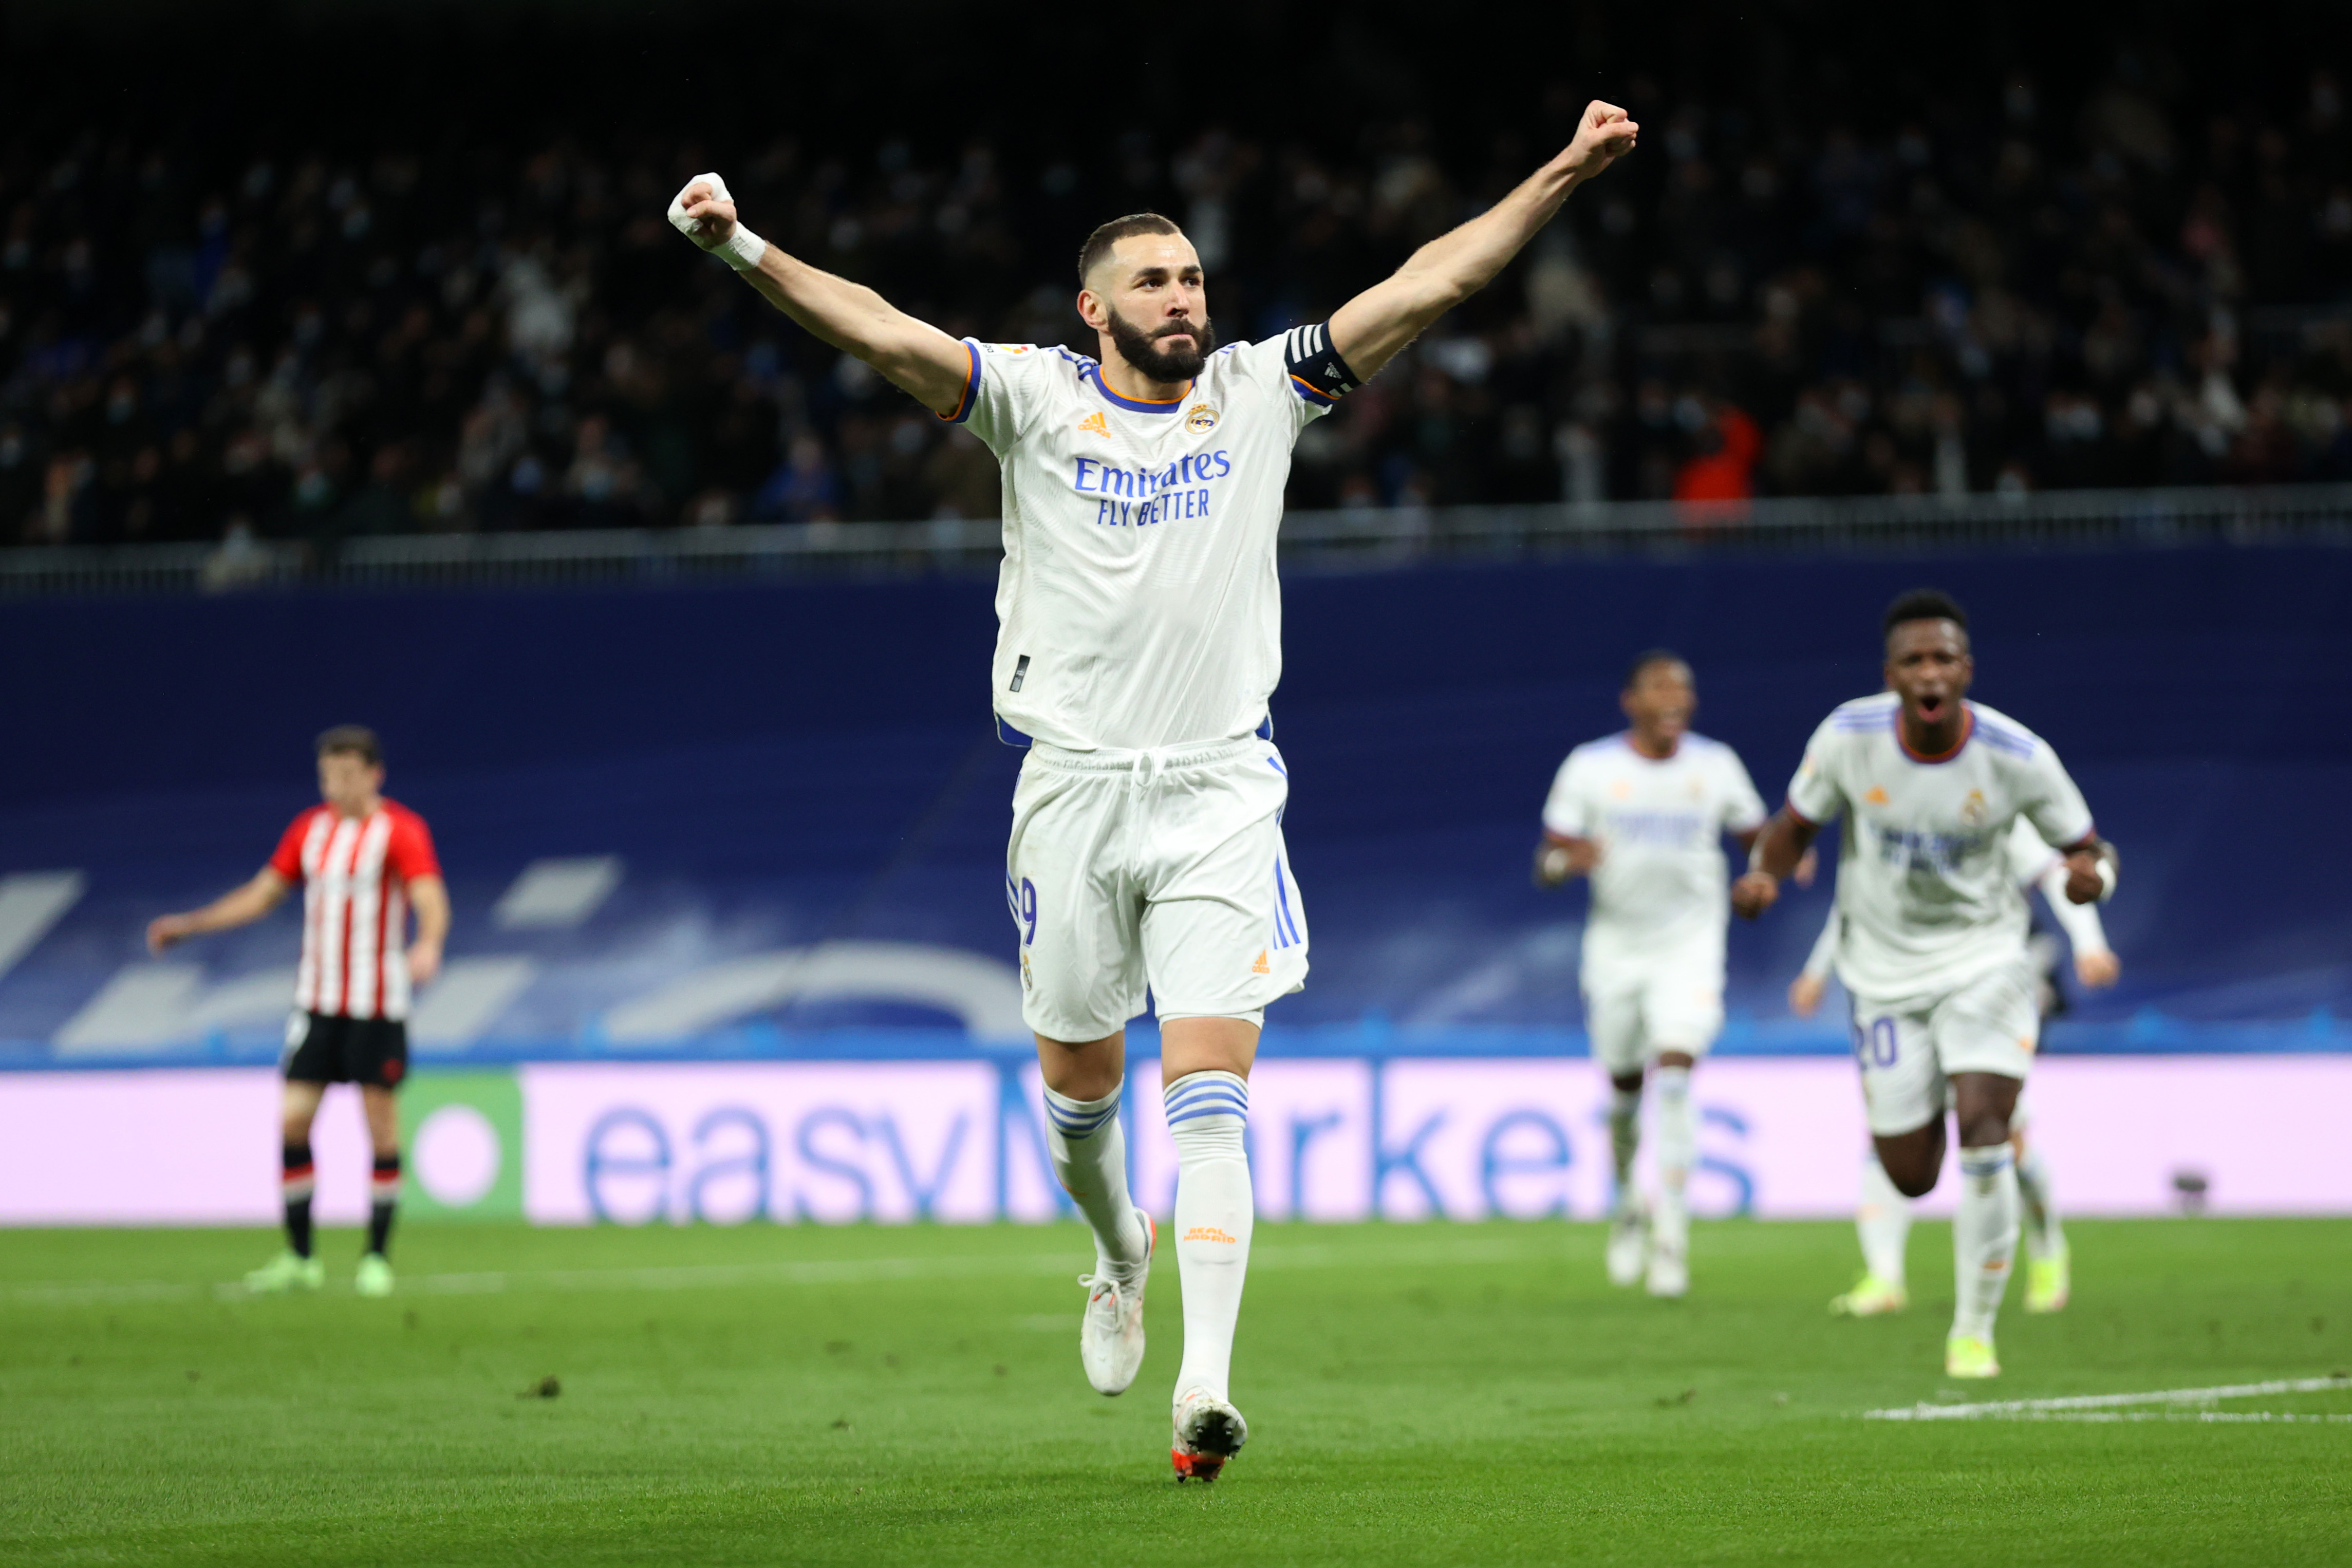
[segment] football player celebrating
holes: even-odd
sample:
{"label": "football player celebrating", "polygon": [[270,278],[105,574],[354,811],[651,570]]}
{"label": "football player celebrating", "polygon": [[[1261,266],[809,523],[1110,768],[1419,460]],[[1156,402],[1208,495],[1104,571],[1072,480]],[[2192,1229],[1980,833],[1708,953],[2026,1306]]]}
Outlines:
{"label": "football player celebrating", "polygon": [[[1612,1081],[1610,1120],[1617,1193],[1606,1259],[1609,1277],[1622,1287],[1643,1279],[1651,1295],[1678,1298],[1688,1290],[1686,1181],[1696,1154],[1696,1114],[1689,1097],[1692,1068],[1722,1028],[1728,871],[1721,845],[1727,832],[1748,848],[1765,821],[1765,809],[1742,763],[1729,747],[1688,731],[1696,696],[1690,666],[1671,652],[1654,649],[1634,660],[1620,699],[1631,726],[1622,733],[1577,747],[1561,765],[1545,805],[1535,877],[1545,887],[1584,874],[1591,880],[1591,910],[1583,932],[1580,978],[1592,1053]],[[1633,1182],[1645,1073],[1655,1093],[1654,1136],[1658,1192],[1647,1217]]]}
{"label": "football player celebrating", "polygon": [[[1865,1268],[1854,1286],[1831,1301],[1833,1314],[1861,1317],[1900,1311],[1908,1305],[1906,1266],[1911,1203],[1895,1190],[1873,1152],[1865,1158],[1856,1224]],[[2025,1311],[2046,1314],[2063,1310],[2071,1294],[2071,1260],[2044,1153],[2038,1141],[2028,1142],[2028,1097],[2021,1092],[2010,1121],[2028,1258]],[[2030,822],[2019,818],[2007,845],[2010,868],[2022,900],[2038,888],[2072,946],[2076,981],[2089,990],[2113,986],[2120,977],[2120,962],[2109,946],[2097,905],[2075,905],[2064,896],[2066,860],[2043,842]],[[1790,1009],[1799,1017],[1810,1017],[1820,1007],[1835,960],[1842,921],[1833,909],[1803,969],[1789,988]],[[2063,1008],[2063,996],[2055,975],[2055,939],[2035,936],[2029,942],[2037,979],[2037,1007],[2044,1022]]]}
{"label": "football player celebrating", "polygon": [[1179,1153],[1174,1242],[1182,1285],[1184,1343],[1172,1408],[1177,1476],[1213,1479],[1247,1436],[1229,1392],[1230,1358],[1252,1234],[1253,1204],[1244,1142],[1249,1075],[1266,1004],[1304,984],[1308,931],[1279,826],[1289,783],[1267,713],[1280,663],[1276,542],[1293,447],[1301,430],[1496,275],[1585,182],[1634,146],[1637,128],[1622,109],[1594,102],[1568,146],[1493,208],[1430,243],[1328,319],[1260,342],[1217,346],[1200,258],[1174,222],[1143,213],[1102,225],[1078,253],[1076,310],[1096,335],[1097,354],[956,339],[895,309],[871,289],[809,267],[750,231],[718,175],[696,176],[671,204],[670,221],[798,322],[982,439],[1003,465],[1003,550],[992,690],[1000,735],[1027,751],[1014,796],[1004,886],[1017,929],[1026,1021],[1037,1038],[1055,1171],[1095,1233],[1079,1349],[1088,1380],[1105,1394],[1129,1387],[1143,1356],[1142,1303],[1155,1227],[1129,1199],[1119,1121],[1126,1026],[1150,994],[1159,1013],[1166,1117]]}
{"label": "football player celebrating", "polygon": [[1897,1192],[1913,1198],[1933,1189],[1945,1152],[1947,1082],[1958,1130],[1962,1189],[1954,1226],[1957,1311],[1947,1342],[1947,1374],[1966,1379],[1998,1375],[1993,1327],[2019,1237],[2019,1192],[2010,1145],[2010,1121],[2038,1042],[2039,1017],[2025,911],[2010,871],[2007,838],[2020,817],[2065,858],[2064,897],[2084,905],[2112,894],[2117,859],[2097,834],[2082,795],[2047,743],[1995,710],[1966,700],[1974,669],[1965,611],[1942,592],[1921,590],[1899,596],[1884,617],[1886,691],[1842,705],[1814,732],[1783,807],[1768,823],[1731,897],[1736,912],[1751,919],[1767,910],[1823,824],[1845,817],[1835,896],[1841,928],[1836,969],[1853,1000],[1854,1036],[1869,1126],[1880,1163]]}

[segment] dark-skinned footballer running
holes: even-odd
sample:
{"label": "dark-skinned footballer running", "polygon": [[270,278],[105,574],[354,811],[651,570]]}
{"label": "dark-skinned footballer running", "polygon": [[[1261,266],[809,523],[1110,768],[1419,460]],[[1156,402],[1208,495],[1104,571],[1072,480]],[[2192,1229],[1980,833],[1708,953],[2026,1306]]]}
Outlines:
{"label": "dark-skinned footballer running", "polygon": [[1841,705],[1815,731],[1786,799],[1756,842],[1749,871],[1732,887],[1734,910],[1751,919],[1769,908],[1822,826],[1844,819],[1836,884],[1837,973],[1853,999],[1853,1035],[1869,1125],[1882,1167],[1902,1194],[1917,1197],[1935,1186],[1945,1152],[1948,1093],[1958,1125],[1962,1189],[1954,1224],[1957,1311],[1947,1342],[1947,1374],[1960,1379],[1998,1375],[1993,1328],[2020,1235],[2020,1195],[2010,1146],[2011,1116],[2039,1041],[2040,1016],[2027,914],[2010,868],[2009,837],[2020,817],[2065,860],[2064,897],[2084,905],[2112,896],[2117,864],[2113,847],[2098,837],[2084,797],[2047,742],[2000,713],[1966,699],[1974,671],[1966,612],[1946,594],[1922,589],[1899,597],[1884,616],[1885,691]]}

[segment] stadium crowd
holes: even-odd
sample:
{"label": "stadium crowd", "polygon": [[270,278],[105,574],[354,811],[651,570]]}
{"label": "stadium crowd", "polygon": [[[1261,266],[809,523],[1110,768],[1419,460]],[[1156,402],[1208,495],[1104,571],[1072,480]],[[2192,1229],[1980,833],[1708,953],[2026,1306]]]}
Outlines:
{"label": "stadium crowd", "polygon": [[[1090,347],[1070,305],[1076,244],[1104,216],[1152,206],[1182,221],[1207,263],[1220,337],[1256,337],[1320,315],[1518,179],[1563,139],[1582,96],[1555,90],[1517,136],[1465,148],[1415,118],[1369,125],[1344,157],[1271,129],[1211,126],[1170,140],[1135,130],[1068,155],[974,141],[840,146],[785,139],[751,154],[577,132],[519,150],[218,146],[13,129],[0,147],[0,542],[215,539],[229,529],[320,542],[385,532],[994,515],[996,467],[986,450],[779,317],[666,226],[662,210],[686,175],[719,161],[761,232],[959,333]],[[1639,77],[1623,92],[1644,132],[1641,153],[1582,195],[1507,275],[1301,441],[1290,499],[1303,507],[1870,493],[2352,479],[2352,104],[2324,68],[2292,101],[2210,104],[2147,86],[2129,65],[2057,108],[2028,77],[1885,127],[1793,128],[1747,105],[1680,98]]]}

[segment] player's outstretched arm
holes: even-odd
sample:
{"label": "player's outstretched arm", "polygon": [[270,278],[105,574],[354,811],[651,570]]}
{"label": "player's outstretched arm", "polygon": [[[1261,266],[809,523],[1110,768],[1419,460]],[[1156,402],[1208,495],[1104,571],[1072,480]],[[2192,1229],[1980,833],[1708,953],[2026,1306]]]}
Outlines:
{"label": "player's outstretched arm", "polygon": [[1749,869],[1734,883],[1729,894],[1733,910],[1744,919],[1755,919],[1777,901],[1780,882],[1793,874],[1819,831],[1819,826],[1800,817],[1784,806],[1767,822],[1751,850]]}
{"label": "player's outstretched arm", "polygon": [[149,924],[147,938],[150,952],[159,954],[188,937],[243,926],[262,919],[284,899],[291,884],[273,868],[266,867],[248,882],[196,910],[162,916]]}
{"label": "player's outstretched arm", "polygon": [[876,291],[800,261],[745,228],[722,179],[705,174],[691,180],[669,206],[668,220],[703,250],[720,256],[770,302],[823,341],[867,363],[885,377],[942,416],[952,416],[959,410],[970,382],[971,353],[958,339],[893,307]]}
{"label": "player's outstretched arm", "polygon": [[1368,379],[1444,313],[1489,283],[1559,209],[1574,187],[1601,173],[1635,145],[1639,128],[1622,108],[1597,100],[1589,105],[1570,144],[1489,211],[1419,248],[1394,275],[1343,305],[1329,322],[1332,345],[1360,382]]}

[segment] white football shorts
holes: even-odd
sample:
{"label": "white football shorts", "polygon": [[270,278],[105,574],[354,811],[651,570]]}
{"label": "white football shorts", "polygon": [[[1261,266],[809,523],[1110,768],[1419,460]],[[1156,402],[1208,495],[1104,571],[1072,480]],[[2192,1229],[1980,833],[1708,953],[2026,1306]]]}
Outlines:
{"label": "white football shorts", "polygon": [[1721,940],[1670,940],[1634,957],[1610,959],[1587,948],[1579,976],[1593,1058],[1612,1078],[1637,1073],[1662,1051],[1672,1050],[1704,1056],[1724,1026],[1724,953]]}
{"label": "white football shorts", "polygon": [[1923,1127],[1946,1112],[1948,1078],[1960,1072],[1987,1072],[2025,1080],[2038,1046],[2040,1016],[2035,992],[2037,974],[2022,956],[2017,963],[2002,966],[1933,997],[1883,1001],[1856,995],[1853,999],[1853,1046],[1861,1070],[1868,1124],[1873,1135],[1895,1135]]}
{"label": "white football shorts", "polygon": [[1270,742],[1251,739],[1139,751],[1070,752],[1037,742],[1025,757],[1014,797],[1005,888],[1018,930],[1025,1023],[1048,1039],[1076,1043],[1107,1037],[1143,1011],[1147,987],[1160,1019],[1192,1016],[1260,1018],[1268,1002],[1302,988],[1307,969],[1308,927],[1280,828],[1287,796],[1286,765]]}

